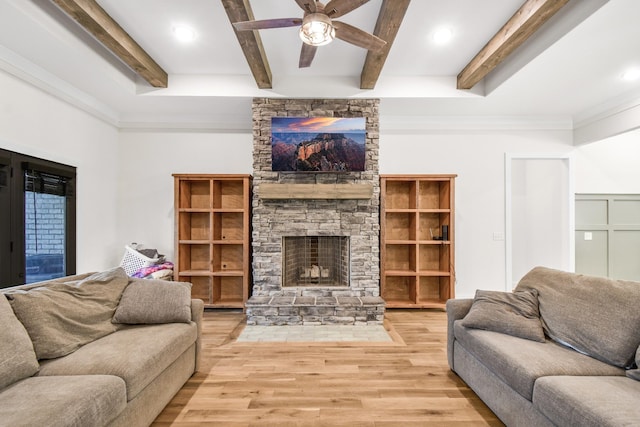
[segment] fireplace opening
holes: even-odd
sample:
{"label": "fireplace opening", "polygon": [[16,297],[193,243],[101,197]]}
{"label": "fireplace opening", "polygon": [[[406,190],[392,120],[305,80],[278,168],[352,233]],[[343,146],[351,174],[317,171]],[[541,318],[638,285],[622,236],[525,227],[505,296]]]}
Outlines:
{"label": "fireplace opening", "polygon": [[284,255],[283,260],[283,287],[304,286],[349,287],[349,237],[341,236],[290,236],[283,238]]}

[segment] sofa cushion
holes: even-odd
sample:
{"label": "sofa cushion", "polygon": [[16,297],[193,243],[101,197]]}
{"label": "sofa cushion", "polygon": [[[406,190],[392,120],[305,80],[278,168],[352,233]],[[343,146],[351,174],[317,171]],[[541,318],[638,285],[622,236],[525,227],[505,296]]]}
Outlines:
{"label": "sofa cushion", "polygon": [[524,276],[516,287],[517,291],[534,289],[538,291],[539,308],[546,334],[555,341],[572,347],[602,361],[621,367],[627,367],[633,363],[634,355],[640,343],[640,283],[627,281],[588,276],[540,267],[536,267]]}
{"label": "sofa cushion", "polygon": [[624,376],[624,370],[597,360],[560,345],[550,340],[543,343],[519,338],[497,332],[466,328],[457,321],[453,324],[455,337],[465,349],[472,354],[498,377],[526,399],[531,400],[534,384],[538,378],[551,375],[615,375]]}
{"label": "sofa cushion", "polygon": [[98,374],[118,376],[125,381],[127,389],[127,400],[131,400],[192,345],[196,342],[197,328],[195,323],[172,323],[160,325],[125,326],[118,331],[85,345],[73,353],[58,359],[42,361],[38,376],[65,375],[85,375]]}
{"label": "sofa cushion", "polygon": [[7,293],[12,307],[17,317],[25,327],[31,338],[38,359],[47,359],[60,357],[69,354],[85,344],[115,331],[116,327],[111,321],[121,295],[128,282],[128,278],[121,267],[95,274],[78,281],[64,281],[64,279],[46,286],[32,288],[27,291],[15,290]]}
{"label": "sofa cushion", "polygon": [[104,426],[116,418],[126,405],[126,391],[124,381],[116,376],[91,375],[87,376],[32,377],[20,381],[0,392],[0,422],[3,426],[22,427],[42,426],[55,427],[67,427]]}
{"label": "sofa cushion", "polygon": [[29,377],[37,372],[39,366],[30,337],[24,327],[16,317],[9,303],[5,297],[0,293],[0,390],[11,384],[21,379]]}
{"label": "sofa cushion", "polygon": [[191,283],[144,279],[132,279],[124,291],[122,297],[112,320],[113,323],[136,324],[153,324],[178,322],[187,323],[191,322]]}
{"label": "sofa cushion", "polygon": [[557,425],[564,426],[598,427],[613,426],[627,426],[638,425],[640,418],[640,382],[634,381],[624,377],[581,377],[568,376],[539,378],[534,388],[533,401],[534,406]]}
{"label": "sofa cushion", "polygon": [[631,369],[627,370],[626,374],[628,377],[638,381],[640,381],[640,347],[637,348],[635,359],[635,369]]}
{"label": "sofa cushion", "polygon": [[473,328],[495,331],[522,338],[541,342],[545,341],[543,328],[539,316],[537,291],[505,292],[477,290],[471,309],[461,322],[462,326]]}

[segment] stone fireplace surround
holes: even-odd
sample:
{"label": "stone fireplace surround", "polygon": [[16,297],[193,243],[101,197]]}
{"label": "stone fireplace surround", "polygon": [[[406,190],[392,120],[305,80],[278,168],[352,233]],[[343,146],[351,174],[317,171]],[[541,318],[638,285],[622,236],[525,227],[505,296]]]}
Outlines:
{"label": "stone fireplace surround", "polygon": [[[380,194],[378,164],[379,139],[378,134],[378,99],[288,99],[254,98],[253,103],[253,169],[252,236],[253,292],[246,305],[247,325],[258,325],[382,324],[384,316],[384,302],[380,296],[379,223],[379,198]],[[280,173],[271,171],[271,120],[273,116],[286,117],[365,117],[367,129],[365,171],[346,173]],[[283,239],[290,236],[347,236],[349,241],[349,283],[345,286],[283,286]],[[335,196],[318,196],[314,193],[296,194],[290,198],[270,198],[261,193],[262,183],[265,187],[281,184],[293,188],[304,188],[311,184],[338,188],[356,184],[365,185],[372,190],[366,195],[345,196],[338,191]]]}

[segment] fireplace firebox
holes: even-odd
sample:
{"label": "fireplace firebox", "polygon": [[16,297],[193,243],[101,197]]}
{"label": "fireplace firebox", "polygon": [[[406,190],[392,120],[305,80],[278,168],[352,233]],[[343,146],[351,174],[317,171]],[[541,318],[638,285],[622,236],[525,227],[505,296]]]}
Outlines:
{"label": "fireplace firebox", "polygon": [[284,236],[283,241],[284,254],[283,259],[283,287],[305,286],[310,287],[316,286],[329,287],[349,287],[349,237],[343,236]]}

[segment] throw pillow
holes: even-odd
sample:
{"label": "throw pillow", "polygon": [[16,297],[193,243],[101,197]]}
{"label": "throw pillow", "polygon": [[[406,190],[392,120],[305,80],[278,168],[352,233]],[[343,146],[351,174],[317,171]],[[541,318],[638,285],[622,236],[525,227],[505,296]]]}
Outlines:
{"label": "throw pillow", "polygon": [[189,323],[191,319],[191,283],[144,279],[131,279],[130,283],[126,288],[112,320],[113,323],[138,324],[183,323]]}
{"label": "throw pillow", "polygon": [[541,317],[546,334],[553,340],[606,363],[623,368],[633,365],[635,353],[640,343],[640,283],[636,282],[598,277],[566,272],[543,267],[536,267],[526,274],[516,287],[516,291],[529,290],[537,290]]}
{"label": "throw pillow", "polygon": [[118,267],[104,272],[96,273],[81,280],[52,282],[45,286],[32,288],[26,291],[15,290],[6,294],[17,317],[25,327],[32,341],[38,359],[49,359],[64,356],[86,344],[115,331],[117,326],[110,323],[121,295],[128,282],[128,277],[122,268]]}
{"label": "throw pillow", "polygon": [[635,361],[635,363],[636,369],[630,369],[626,371],[626,376],[635,380],[640,381],[640,348],[639,346],[636,352]]}
{"label": "throw pillow", "polygon": [[26,330],[16,317],[9,303],[4,295],[0,294],[0,337],[0,384],[0,390],[17,381],[34,375],[38,371],[39,365],[33,347],[33,345]]}
{"label": "throw pillow", "polygon": [[489,291],[477,290],[473,303],[469,312],[461,321],[463,326],[470,328],[483,329],[506,334],[534,341],[544,342],[545,338],[543,328],[539,316],[537,293],[533,291],[508,293],[509,292]]}

